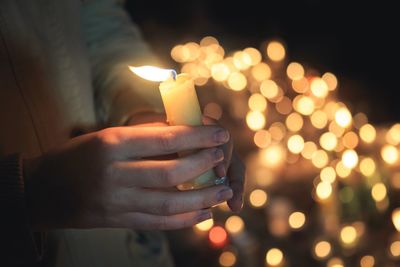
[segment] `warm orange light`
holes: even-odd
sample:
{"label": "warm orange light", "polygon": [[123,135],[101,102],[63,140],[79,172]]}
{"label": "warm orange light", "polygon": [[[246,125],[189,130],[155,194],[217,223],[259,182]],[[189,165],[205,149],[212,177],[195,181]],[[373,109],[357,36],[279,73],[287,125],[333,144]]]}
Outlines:
{"label": "warm orange light", "polygon": [[211,228],[214,224],[214,220],[211,218],[207,220],[206,220],[195,225],[194,228],[199,231],[204,232],[210,230]]}
{"label": "warm orange light", "polygon": [[278,86],[274,81],[270,80],[265,80],[261,83],[260,88],[260,93],[268,99],[272,99],[278,96],[279,92],[279,90]]}
{"label": "warm orange light", "polygon": [[267,107],[267,102],[263,95],[256,93],[255,93],[251,95],[248,101],[249,108],[254,111],[264,111]]}
{"label": "warm orange light", "polygon": [[376,165],[374,160],[372,158],[366,157],[360,161],[360,166],[359,164],[360,170],[360,171],[363,175],[368,177],[374,174],[376,169]]}
{"label": "warm orange light", "polygon": [[242,73],[238,72],[234,72],[229,75],[228,81],[228,85],[232,90],[236,91],[240,91],[244,89],[247,85],[247,80],[245,76]]}
{"label": "warm orange light", "polygon": [[219,262],[221,266],[226,267],[230,267],[235,265],[236,261],[237,261],[236,256],[233,252],[229,251],[225,251],[223,252],[222,252],[219,258]]}
{"label": "warm orange light", "polygon": [[274,144],[276,145],[272,145],[267,148],[260,151],[260,155],[262,160],[262,163],[266,166],[272,168],[280,166],[283,162],[284,156],[285,156],[283,148],[278,144]]}
{"label": "warm orange light", "polygon": [[280,61],[284,59],[286,53],[285,48],[282,43],[281,43],[277,41],[272,41],[267,45],[267,49],[266,51],[269,58],[274,61]]}
{"label": "warm orange light", "polygon": [[387,195],[387,191],[386,186],[382,183],[377,183],[372,187],[371,192],[372,197],[375,201],[379,202],[385,199]]}
{"label": "warm orange light", "polygon": [[328,86],[323,79],[319,78],[313,78],[310,85],[311,91],[316,97],[323,98],[327,96],[329,91]]}
{"label": "warm orange light", "polygon": [[389,249],[392,256],[395,257],[399,257],[400,255],[400,241],[397,240],[397,241],[392,242]]}
{"label": "warm orange light", "polygon": [[365,143],[371,143],[375,140],[376,136],[376,131],[374,127],[370,124],[366,124],[362,126],[359,131],[360,137]]}
{"label": "warm orange light", "polygon": [[342,228],[340,232],[340,238],[342,242],[346,245],[350,245],[354,243],[356,240],[357,236],[357,232],[354,226],[346,226]]}
{"label": "warm orange light", "polygon": [[251,111],[247,113],[246,118],[246,122],[248,126],[251,130],[256,131],[261,129],[264,128],[266,122],[265,115],[262,113],[258,111]]}
{"label": "warm orange light", "polygon": [[325,112],[320,110],[316,110],[311,116],[310,118],[313,126],[318,129],[322,129],[327,125],[328,119],[328,118]]}
{"label": "warm orange light", "polygon": [[334,168],[332,167],[326,167],[322,169],[320,173],[320,177],[322,181],[332,183],[335,181],[336,177],[336,173]]}
{"label": "warm orange light", "polygon": [[357,166],[358,162],[358,156],[356,151],[354,150],[349,149],[345,151],[344,151],[342,155],[342,161],[344,166],[349,169],[352,169]]}
{"label": "warm orange light", "polygon": [[308,91],[309,89],[309,83],[307,79],[308,78],[303,77],[303,78],[297,80],[293,80],[292,83],[292,87],[295,92],[300,93],[304,93]]}
{"label": "warm orange light", "polygon": [[360,267],[374,267],[375,265],[375,258],[373,256],[369,255],[366,255],[362,257],[360,261]]}
{"label": "warm orange light", "polygon": [[244,227],[244,222],[241,217],[234,215],[228,218],[225,223],[225,227],[228,233],[235,235],[243,231]]}
{"label": "warm orange light", "polygon": [[162,69],[157,67],[149,66],[145,66],[137,67],[129,66],[129,69],[135,74],[144,79],[151,81],[161,82],[176,76],[176,72],[174,70],[170,69]]}
{"label": "warm orange light", "polygon": [[267,193],[263,190],[259,189],[255,189],[250,193],[249,200],[250,203],[252,207],[258,208],[262,207],[266,204],[268,197]]}
{"label": "warm orange light", "polygon": [[323,259],[329,256],[331,252],[332,248],[330,243],[328,241],[324,241],[324,240],[316,243],[314,247],[314,253],[317,258],[322,259]]}
{"label": "warm orange light", "polygon": [[260,52],[256,49],[252,47],[248,47],[243,50],[243,52],[249,56],[251,60],[250,63],[250,65],[255,65],[261,62],[262,58],[262,56]]}
{"label": "warm orange light", "polygon": [[393,125],[389,130],[386,135],[386,139],[388,143],[394,145],[398,145],[400,142],[400,123],[396,123],[398,124]]}
{"label": "warm orange light", "polygon": [[271,69],[268,64],[262,62],[252,67],[251,72],[252,75],[254,79],[260,82],[269,79],[271,76]]}
{"label": "warm orange light", "polygon": [[344,165],[342,161],[339,161],[336,165],[335,169],[338,176],[342,178],[344,178],[348,177],[351,173],[352,169],[348,168]]}
{"label": "warm orange light", "polygon": [[293,212],[289,217],[289,224],[292,229],[299,229],[303,227],[306,221],[306,217],[304,213],[300,212]]}
{"label": "warm orange light", "polygon": [[266,130],[260,130],[256,132],[254,136],[254,143],[255,143],[257,147],[261,148],[265,148],[269,146],[271,143],[271,134]]}
{"label": "warm orange light", "polygon": [[300,131],[302,128],[304,123],[303,121],[303,117],[299,114],[295,112],[293,112],[287,116],[285,123],[287,128],[291,131],[294,132]]}
{"label": "warm orange light", "polygon": [[227,234],[224,228],[220,226],[213,226],[209,232],[209,239],[211,243],[215,246],[219,247],[224,245],[226,243],[227,239]]}
{"label": "warm orange light", "polygon": [[332,91],[336,89],[338,84],[337,78],[336,77],[333,73],[327,72],[322,77],[323,81],[324,80],[328,87],[329,91]]}
{"label": "warm orange light", "polygon": [[229,68],[228,67],[225,63],[218,63],[211,66],[211,75],[213,79],[220,82],[225,81],[228,79],[230,72]]}
{"label": "warm orange light", "polygon": [[285,115],[289,114],[292,110],[292,103],[289,97],[284,96],[280,101],[276,103],[276,110],[281,114]]}
{"label": "warm orange light", "polygon": [[288,65],[286,72],[289,78],[293,80],[298,80],[302,78],[303,78],[304,74],[304,70],[303,66],[299,63],[295,62],[293,62]]}
{"label": "warm orange light", "polygon": [[215,119],[218,120],[221,118],[223,112],[221,106],[218,104],[213,102],[209,102],[204,108],[204,115]]}
{"label": "warm orange light", "polygon": [[345,148],[353,149],[357,147],[358,143],[358,138],[357,134],[351,131],[349,132],[347,132],[343,137],[342,142]]}
{"label": "warm orange light", "polygon": [[288,140],[287,144],[289,151],[295,154],[299,154],[302,151],[304,147],[304,139],[299,135],[292,135]]}
{"label": "warm orange light", "polygon": [[385,145],[381,150],[381,155],[384,161],[389,164],[394,164],[398,161],[399,155],[399,153],[395,146],[389,145]]}
{"label": "warm orange light", "polygon": [[324,200],[330,197],[332,193],[332,187],[330,183],[322,181],[322,182],[319,183],[316,188],[316,195],[317,195],[319,199]]}
{"label": "warm orange light", "polygon": [[397,208],[393,210],[392,215],[392,220],[393,224],[398,232],[400,232],[400,208]]}
{"label": "warm orange light", "polygon": [[317,147],[315,143],[311,141],[307,141],[309,142],[305,142],[304,147],[304,148],[301,153],[302,156],[307,159],[312,159],[313,154],[317,151]]}
{"label": "warm orange light", "polygon": [[283,263],[284,257],[283,252],[279,249],[275,248],[271,248],[266,254],[266,258],[265,256],[266,262],[267,264],[271,266],[277,266]]}
{"label": "warm orange light", "polygon": [[328,164],[329,158],[327,153],[323,150],[318,150],[314,152],[311,159],[314,166],[318,168],[322,168],[326,166]]}
{"label": "warm orange light", "polygon": [[302,114],[303,115],[311,115],[313,112],[315,108],[315,106],[313,100],[309,97],[300,95],[295,98],[293,103],[295,110]]}
{"label": "warm orange light", "polygon": [[352,118],[351,114],[347,108],[343,107],[340,107],[335,113],[335,120],[338,125],[345,128],[346,127],[347,127],[351,124],[352,120]]}
{"label": "warm orange light", "polygon": [[327,133],[322,134],[319,141],[322,148],[323,148],[328,151],[330,151],[334,150],[337,145],[337,138],[334,133],[329,132],[325,132]]}

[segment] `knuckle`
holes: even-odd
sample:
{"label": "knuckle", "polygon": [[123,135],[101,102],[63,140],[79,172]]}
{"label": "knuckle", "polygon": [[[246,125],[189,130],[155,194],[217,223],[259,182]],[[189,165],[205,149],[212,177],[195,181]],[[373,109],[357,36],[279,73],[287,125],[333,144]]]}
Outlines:
{"label": "knuckle", "polygon": [[178,146],[177,139],[177,135],[171,132],[166,132],[159,137],[159,144],[162,150],[167,153],[172,153],[177,151]]}
{"label": "knuckle", "polygon": [[181,210],[182,209],[182,205],[177,201],[175,199],[169,198],[164,200],[163,200],[160,207],[161,211],[161,214],[166,215],[171,215],[175,214]]}
{"label": "knuckle", "polygon": [[106,151],[109,151],[112,146],[118,143],[118,135],[117,135],[115,130],[111,128],[106,128],[108,129],[104,129],[98,132],[96,136],[97,137],[96,140],[100,147]]}

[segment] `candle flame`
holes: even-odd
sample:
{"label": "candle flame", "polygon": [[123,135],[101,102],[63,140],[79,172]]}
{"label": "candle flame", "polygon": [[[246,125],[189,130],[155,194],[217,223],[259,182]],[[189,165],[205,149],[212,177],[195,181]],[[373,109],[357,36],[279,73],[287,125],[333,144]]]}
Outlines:
{"label": "candle flame", "polygon": [[175,81],[177,75],[174,69],[162,69],[157,67],[151,66],[145,66],[137,67],[129,66],[129,69],[135,74],[142,78],[150,81],[161,82],[166,80],[172,77]]}

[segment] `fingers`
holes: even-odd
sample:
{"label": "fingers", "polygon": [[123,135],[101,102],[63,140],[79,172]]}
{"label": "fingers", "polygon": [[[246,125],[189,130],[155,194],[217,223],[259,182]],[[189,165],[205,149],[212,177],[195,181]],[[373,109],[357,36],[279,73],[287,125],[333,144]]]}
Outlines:
{"label": "fingers", "polygon": [[212,218],[212,214],[210,210],[201,210],[197,211],[173,215],[167,216],[162,216],[156,215],[137,212],[125,213],[120,215],[114,216],[108,224],[112,226],[109,227],[119,227],[139,229],[146,230],[151,230],[155,229],[162,230],[167,230],[178,229],[192,226],[202,221]]}
{"label": "fingers", "polygon": [[224,159],[224,154],[222,150],[218,148],[209,148],[182,158],[162,161],[160,160],[149,160],[122,162],[116,162],[113,167],[115,169],[113,178],[121,186],[131,187],[135,186],[151,188],[162,188],[175,186],[192,179],[200,175],[215,166]]}
{"label": "fingers", "polygon": [[221,185],[198,190],[180,191],[154,191],[142,189],[120,189],[117,195],[111,199],[112,207],[108,210],[112,209],[115,212],[140,212],[158,215],[168,215],[184,213],[204,209],[216,205],[229,199],[233,196],[233,190],[226,186]]}
{"label": "fingers", "polygon": [[230,170],[229,168],[228,174],[230,186],[232,188],[233,192],[233,197],[227,202],[232,211],[236,212],[240,211],[243,205],[243,197],[245,177],[245,167],[239,158],[236,154],[233,154],[232,164],[230,166]]}
{"label": "fingers", "polygon": [[117,159],[138,158],[170,154],[180,151],[190,150],[217,146],[228,142],[229,138],[229,132],[218,126],[171,126],[167,127],[121,127],[109,128],[101,131],[100,138],[111,147]]}

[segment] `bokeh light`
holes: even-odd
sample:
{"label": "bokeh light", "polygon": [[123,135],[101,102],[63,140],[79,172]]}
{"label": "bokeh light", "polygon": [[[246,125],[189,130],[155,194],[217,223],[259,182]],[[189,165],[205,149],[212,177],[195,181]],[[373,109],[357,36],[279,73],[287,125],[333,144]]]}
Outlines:
{"label": "bokeh light", "polygon": [[284,45],[280,42],[276,41],[270,41],[272,42],[268,43],[266,51],[268,57],[273,61],[280,61],[284,59],[286,53]]}
{"label": "bokeh light", "polygon": [[283,253],[280,249],[276,248],[271,248],[266,254],[266,255],[265,259],[267,264],[270,266],[278,266],[283,263],[284,257]]}
{"label": "bokeh light", "polygon": [[258,208],[263,207],[266,203],[268,198],[267,193],[263,190],[259,189],[255,189],[250,193],[249,200],[250,203],[253,207]]}

